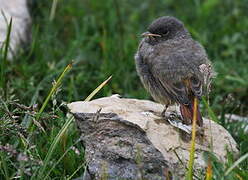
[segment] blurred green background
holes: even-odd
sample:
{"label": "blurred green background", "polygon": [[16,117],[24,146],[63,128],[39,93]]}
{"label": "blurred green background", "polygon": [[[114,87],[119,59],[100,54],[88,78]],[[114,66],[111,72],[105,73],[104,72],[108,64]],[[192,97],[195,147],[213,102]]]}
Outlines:
{"label": "blurred green background", "polygon": [[[51,143],[66,119],[65,112],[60,104],[64,102],[83,100],[102,82],[113,74],[112,80],[93,98],[106,96],[117,93],[124,97],[146,99],[151,99],[150,95],[144,89],[136,73],[134,61],[134,56],[141,38],[140,34],[144,32],[146,28],[155,18],[166,15],[174,16],[183,21],[195,40],[203,44],[218,74],[213,82],[210,97],[210,105],[215,114],[222,116],[217,120],[234,136],[242,155],[248,152],[248,139],[240,124],[228,123],[224,117],[225,113],[233,113],[243,116],[248,116],[248,46],[247,42],[248,36],[248,5],[247,0],[155,0],[58,0],[54,17],[51,12],[54,1],[48,0],[30,0],[30,10],[33,21],[31,30],[32,36],[31,44],[20,50],[13,62],[8,62],[6,69],[6,78],[8,82],[8,93],[6,102],[18,99],[20,103],[29,106],[37,103],[40,108],[50,90],[52,83],[73,59],[73,68],[64,78],[59,91],[45,110],[47,115],[54,114],[58,116],[60,120],[42,120],[42,124],[48,133],[43,135],[41,131],[34,133],[29,140],[30,148],[19,143],[24,140],[17,140],[17,133],[7,132],[14,136],[0,136],[0,141],[11,143],[20,151],[28,152],[37,159],[44,159]],[[70,152],[52,173],[52,177],[71,174],[84,159],[77,156],[74,152]],[[78,137],[77,133],[72,125],[63,139],[62,150],[72,145]],[[11,112],[16,113],[21,117],[18,124],[32,117],[16,109],[11,105],[5,105]],[[58,159],[64,152],[58,148],[53,158]],[[6,156],[6,162],[12,162],[11,157]],[[12,169],[14,163],[10,163],[9,170],[15,173]],[[247,170],[248,161],[241,166]],[[202,111],[206,113],[206,109],[203,105]],[[32,144],[38,149],[31,149]],[[24,166],[19,164],[14,167]]]}

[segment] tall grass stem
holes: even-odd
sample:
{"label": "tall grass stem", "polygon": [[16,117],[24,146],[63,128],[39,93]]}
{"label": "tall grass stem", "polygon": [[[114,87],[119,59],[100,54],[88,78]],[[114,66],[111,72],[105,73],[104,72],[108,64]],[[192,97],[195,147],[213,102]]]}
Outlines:
{"label": "tall grass stem", "polygon": [[58,0],[53,0],[53,1],[50,13],[49,20],[52,21],[53,21],[54,18],[56,13],[57,3],[58,5]]}
{"label": "tall grass stem", "polygon": [[196,130],[196,125],[198,104],[198,100],[195,96],[194,101],[193,117],[192,132],[191,146],[190,153],[190,157],[188,166],[187,179],[188,180],[192,180],[193,178],[193,168],[194,162],[195,146]]}
{"label": "tall grass stem", "polygon": [[96,88],[84,101],[90,101],[90,98],[91,100],[94,95],[95,97],[95,95],[100,89],[106,85],[108,81],[113,77],[111,76],[107,79]]}
{"label": "tall grass stem", "polygon": [[36,116],[36,120],[38,121],[40,117],[40,116],[44,110],[47,105],[49,100],[50,100],[52,95],[54,94],[61,83],[61,82],[65,75],[72,67],[72,63],[68,64],[64,70],[56,81],[52,88],[51,89],[40,109],[37,115]]}
{"label": "tall grass stem", "polygon": [[4,98],[7,99],[7,85],[5,73],[6,69],[7,59],[9,48],[10,42],[10,38],[12,26],[12,18],[11,18],[7,28],[7,34],[6,39],[4,43],[3,57],[0,58],[2,58],[1,67],[1,79],[0,81],[1,85],[0,87],[2,87],[4,94]]}

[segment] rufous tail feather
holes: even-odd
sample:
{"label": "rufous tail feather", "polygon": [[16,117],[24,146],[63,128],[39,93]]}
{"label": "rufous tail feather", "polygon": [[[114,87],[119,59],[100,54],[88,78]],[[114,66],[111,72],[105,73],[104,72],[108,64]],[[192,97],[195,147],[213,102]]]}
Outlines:
{"label": "rufous tail feather", "polygon": [[[193,99],[189,105],[186,105],[180,104],[180,110],[183,120],[184,123],[188,125],[192,124],[193,120],[194,105],[194,101]],[[196,122],[198,126],[202,127],[203,125],[203,121],[199,108],[199,103],[197,106],[197,120]]]}

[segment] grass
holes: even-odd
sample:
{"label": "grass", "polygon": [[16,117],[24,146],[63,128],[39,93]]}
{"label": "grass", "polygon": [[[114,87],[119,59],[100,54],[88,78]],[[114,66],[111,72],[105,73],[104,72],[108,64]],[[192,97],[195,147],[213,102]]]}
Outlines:
{"label": "grass", "polygon": [[[11,17],[10,22],[6,22],[8,27],[7,28],[6,40],[4,41],[3,46],[2,48],[1,46],[1,73],[0,82],[3,92],[3,97],[6,99],[7,90],[5,74],[5,70],[7,62],[7,57],[9,50],[10,40],[10,36],[12,25],[12,19]],[[1,14],[5,17],[4,13]]]}
{"label": "grass", "polygon": [[[237,142],[241,154],[238,158],[229,152],[226,163],[220,163],[212,154],[205,154],[207,162],[211,162],[212,179],[248,179],[248,160],[237,161],[248,153],[248,135],[244,132],[243,123],[231,123],[223,116],[227,113],[234,113],[243,116],[248,116],[248,76],[247,61],[248,53],[247,38],[248,20],[246,16],[248,5],[245,0],[234,1],[230,0],[214,0],[204,1],[196,0],[186,1],[155,1],[107,0],[103,2],[99,0],[69,0],[52,1],[46,0],[41,1],[32,0],[30,6],[33,19],[33,25],[31,30],[32,38],[31,45],[19,50],[12,62],[7,61],[6,50],[6,46],[0,50],[1,69],[0,134],[0,145],[6,147],[10,153],[0,151],[0,179],[11,179],[15,177],[21,177],[21,179],[29,179],[32,172],[37,172],[43,167],[45,162],[46,167],[42,172],[49,173],[46,179],[53,179],[63,177],[75,178],[83,174],[84,158],[82,154],[78,155],[77,150],[83,152],[83,148],[78,143],[79,136],[73,123],[69,124],[57,143],[50,157],[45,161],[48,151],[53,145],[64,126],[69,120],[66,114],[65,102],[75,101],[84,99],[102,82],[110,75],[114,75],[108,85],[97,94],[95,98],[117,93],[125,97],[151,99],[142,86],[135,70],[134,59],[141,33],[145,31],[147,26],[154,18],[165,15],[173,15],[182,20],[194,38],[203,44],[218,74],[212,86],[212,91],[210,95],[210,106],[204,101],[201,108],[203,112],[225,127],[233,136]],[[66,66],[70,63],[74,59],[73,68],[63,78],[63,82],[50,97],[42,114],[39,115],[39,110],[50,91],[54,79],[59,76]],[[38,121],[46,133],[42,132],[41,128],[37,128],[31,135],[29,131],[29,122],[35,122],[37,115],[40,116]],[[23,158],[19,161],[17,154],[21,154]]]}
{"label": "grass", "polygon": [[194,158],[195,150],[196,128],[197,115],[198,99],[196,98],[194,98],[193,116],[192,123],[192,136],[191,141],[190,156],[188,165],[188,169],[186,177],[187,180],[192,180],[193,178],[194,171],[193,173]]}

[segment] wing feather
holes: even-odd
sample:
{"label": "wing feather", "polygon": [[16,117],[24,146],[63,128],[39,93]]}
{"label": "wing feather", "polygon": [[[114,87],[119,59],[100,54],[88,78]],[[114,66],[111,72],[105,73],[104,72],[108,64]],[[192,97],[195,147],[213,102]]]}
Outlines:
{"label": "wing feather", "polygon": [[202,96],[203,76],[199,70],[199,66],[197,64],[193,64],[187,59],[192,58],[191,54],[190,57],[187,53],[185,54],[173,54],[169,56],[161,56],[157,58],[155,63],[155,61],[151,62],[150,67],[151,65],[151,71],[155,78],[160,82],[167,93],[173,100],[177,102],[182,104],[187,105],[191,103],[192,95],[193,95],[199,98]]}

